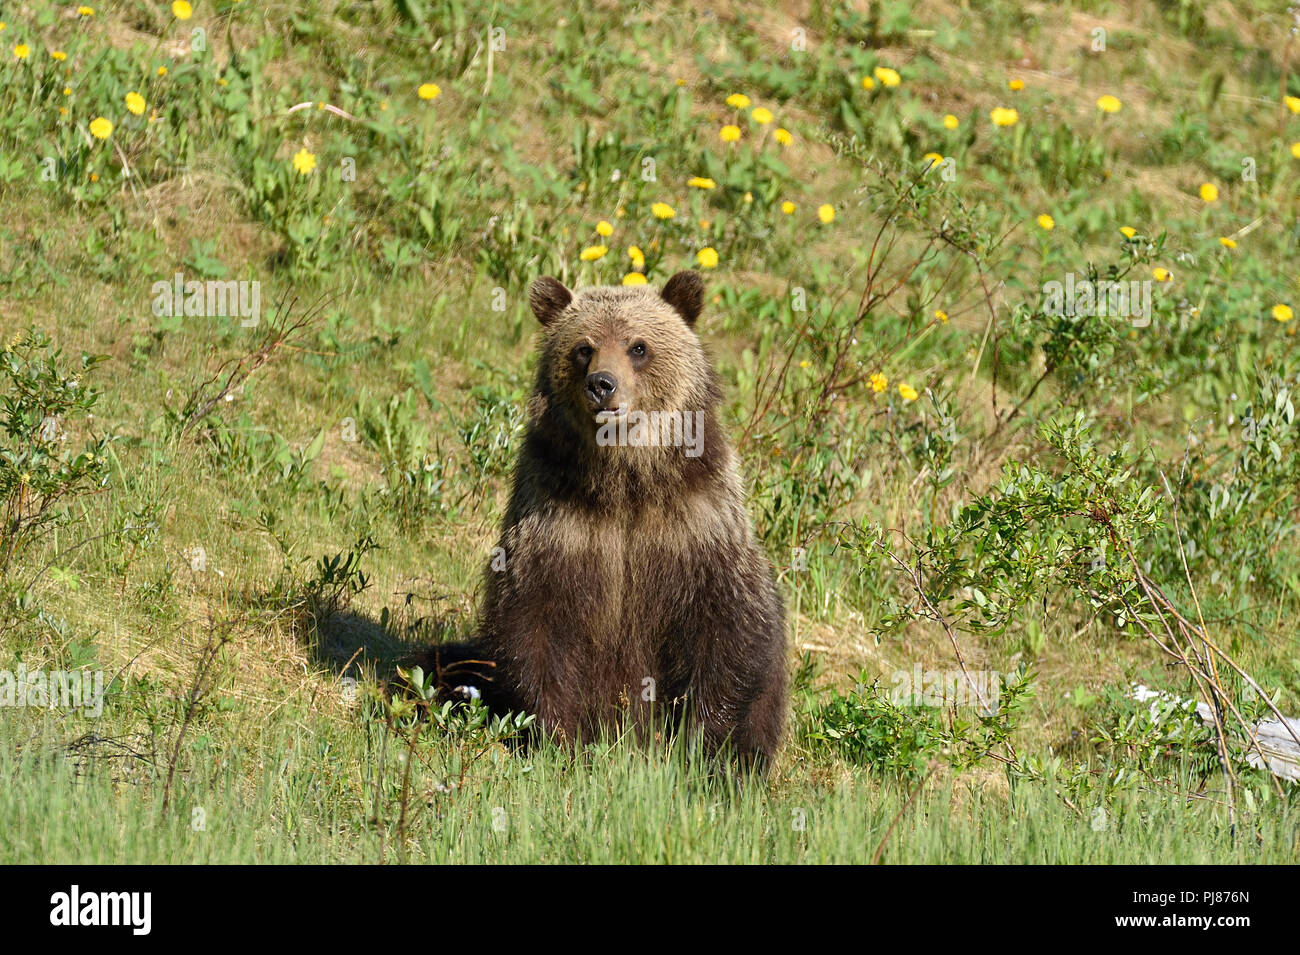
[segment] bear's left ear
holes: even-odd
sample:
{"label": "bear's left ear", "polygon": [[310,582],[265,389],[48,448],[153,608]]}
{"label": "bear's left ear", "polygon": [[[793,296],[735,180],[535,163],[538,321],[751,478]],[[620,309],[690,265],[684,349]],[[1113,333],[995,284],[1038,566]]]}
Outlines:
{"label": "bear's left ear", "polygon": [[693,327],[702,309],[704,294],[704,287],[700,274],[693,270],[680,272],[671,277],[663,288],[661,295],[664,300],[676,309],[688,325]]}
{"label": "bear's left ear", "polygon": [[529,291],[530,306],[536,317],[543,326],[549,325],[569,305],[573,298],[572,292],[556,279],[548,275],[534,280]]}

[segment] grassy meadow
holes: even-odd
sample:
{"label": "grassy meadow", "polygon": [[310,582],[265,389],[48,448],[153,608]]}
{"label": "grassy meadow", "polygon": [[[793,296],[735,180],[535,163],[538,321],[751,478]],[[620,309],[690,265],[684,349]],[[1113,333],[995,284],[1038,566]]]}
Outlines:
{"label": "grassy meadow", "polygon": [[[0,779],[0,862],[473,862],[999,863],[1292,862],[1300,849],[1297,785],[1264,770],[1252,726],[1300,710],[1300,430],[1293,407],[1300,376],[1300,14],[1278,3],[1160,0],[675,3],[253,2],[117,0],[87,5],[0,1]],[[516,748],[520,721],[438,706],[399,663],[413,647],[472,634],[535,367],[527,286],[541,274],[575,285],[661,283],[684,268],[700,268],[710,291],[698,327],[726,387],[725,420],[741,457],[757,532],[774,561],[788,609],[793,690],[786,747],[765,777],[742,777],[701,759],[686,741]],[[102,706],[52,706],[42,680],[55,673],[102,680]]]}

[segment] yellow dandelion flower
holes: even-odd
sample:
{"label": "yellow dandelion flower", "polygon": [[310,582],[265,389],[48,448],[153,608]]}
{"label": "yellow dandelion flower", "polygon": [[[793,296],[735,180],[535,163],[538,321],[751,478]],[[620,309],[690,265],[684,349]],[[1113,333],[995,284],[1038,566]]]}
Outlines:
{"label": "yellow dandelion flower", "polygon": [[1008,81],[1008,89],[1016,92],[1024,90],[1025,85],[1024,80],[1017,78],[1015,78]]}
{"label": "yellow dandelion flower", "polygon": [[92,7],[83,5],[78,8],[77,12],[80,17],[94,17],[94,10]]}
{"label": "yellow dandelion flower", "polygon": [[70,87],[65,87],[62,92],[65,97],[71,95],[72,91]]}
{"label": "yellow dandelion flower", "polygon": [[111,134],[113,130],[113,125],[109,120],[104,117],[100,116],[91,121],[88,128],[92,136],[101,140],[106,140]]}
{"label": "yellow dandelion flower", "polygon": [[30,47],[26,44],[20,43],[13,47],[13,55],[18,59],[22,60],[27,59],[30,54]]}
{"label": "yellow dandelion flower", "polygon": [[1152,277],[1158,282],[1164,283],[1172,281],[1173,276],[1170,270],[1162,267],[1157,267],[1152,269]]}
{"label": "yellow dandelion flower", "polygon": [[792,134],[787,130],[783,128],[777,128],[774,133],[774,138],[775,142],[782,146],[787,146],[792,144],[793,140]]}
{"label": "yellow dandelion flower", "polygon": [[58,50],[50,51],[50,57],[56,61],[63,62],[67,60],[67,53],[64,51]]}
{"label": "yellow dandelion flower", "polygon": [[716,182],[710,178],[697,176],[689,179],[687,184],[689,187],[701,189],[712,189],[716,188]]}
{"label": "yellow dandelion flower", "polygon": [[878,393],[885,391],[888,386],[888,379],[884,374],[878,373],[870,375],[870,382],[873,392]]}
{"label": "yellow dandelion flower", "polygon": [[674,218],[676,214],[676,210],[664,202],[657,202],[652,205],[651,210],[652,214],[657,218],[663,220]]}
{"label": "yellow dandelion flower", "polygon": [[827,224],[831,223],[835,217],[835,211],[832,205],[828,204],[824,204],[818,207],[818,218],[822,223]]}
{"label": "yellow dandelion flower", "polygon": [[754,121],[762,125],[770,124],[775,119],[773,114],[768,108],[760,107],[753,110],[750,115]]}
{"label": "yellow dandelion flower", "polygon": [[629,272],[623,278],[621,284],[625,286],[642,286],[647,284],[647,280],[645,275],[639,272]]}
{"label": "yellow dandelion flower", "polygon": [[597,234],[603,237],[608,237],[612,235],[613,231],[613,226],[607,220],[600,220],[596,225],[595,230]]}
{"label": "yellow dandelion flower", "polygon": [[628,248],[628,255],[630,259],[638,269],[644,268],[645,261],[644,254],[640,248],[636,246],[632,246]]}
{"label": "yellow dandelion flower", "polygon": [[168,68],[165,66],[159,66],[157,69],[157,75],[160,77],[166,76],[168,72]]}
{"label": "yellow dandelion flower", "polygon": [[1293,310],[1289,305],[1283,304],[1275,304],[1271,309],[1271,314],[1274,319],[1279,322],[1283,322],[1290,321],[1294,316]]}
{"label": "yellow dandelion flower", "polygon": [[186,0],[174,0],[171,6],[172,12],[176,19],[182,21],[190,19],[193,14],[193,6]]}
{"label": "yellow dandelion flower", "polygon": [[750,104],[750,99],[743,94],[736,93],[728,96],[725,101],[727,105],[737,109],[746,109]]}
{"label": "yellow dandelion flower", "polygon": [[63,117],[69,116],[69,111],[67,107],[62,106],[58,108],[58,114]]}
{"label": "yellow dandelion flower", "polygon": [[424,83],[417,88],[417,95],[420,99],[428,101],[436,99],[441,94],[441,89],[437,84],[431,83]]}
{"label": "yellow dandelion flower", "polygon": [[1284,99],[1285,104],[1292,113],[1300,113],[1300,97],[1292,96],[1285,96]]}
{"label": "yellow dandelion flower", "polygon": [[753,196],[752,192],[747,191],[744,195],[743,200],[746,204],[752,204],[753,200]]}
{"label": "yellow dandelion flower", "polygon": [[595,261],[604,257],[608,252],[608,248],[603,245],[585,247],[580,253],[580,259],[583,261]]}
{"label": "yellow dandelion flower", "polygon": [[707,269],[714,268],[718,265],[719,259],[717,251],[711,247],[706,247],[699,250],[697,254],[697,261],[701,267]]}
{"label": "yellow dandelion flower", "polygon": [[898,390],[901,397],[908,402],[915,401],[918,397],[918,392],[910,385],[904,383],[898,385]]}
{"label": "yellow dandelion flower", "polygon": [[1290,152],[1293,157],[1300,160],[1300,140],[1291,144],[1290,148]]}
{"label": "yellow dandelion flower", "polygon": [[875,88],[875,81],[869,76],[864,76],[861,80],[861,85],[864,90],[870,90]]}
{"label": "yellow dandelion flower", "polygon": [[1122,108],[1122,103],[1117,97],[1108,94],[1102,96],[1097,100],[1096,105],[1102,112],[1110,114],[1118,113]]}
{"label": "yellow dandelion flower", "polygon": [[940,309],[934,311],[934,317],[942,323],[945,324],[949,322],[949,315],[944,311]]}
{"label": "yellow dandelion flower", "polygon": [[1036,221],[1039,227],[1046,231],[1052,230],[1055,226],[1055,222],[1052,216],[1045,213],[1037,216]]}
{"label": "yellow dandelion flower", "polygon": [[1014,108],[998,107],[991,111],[990,116],[992,121],[996,126],[1003,127],[1015,126],[1019,119],[1018,112]]}
{"label": "yellow dandelion flower", "polygon": [[1137,232],[1135,228],[1127,226],[1123,226],[1119,230],[1125,238],[1131,240],[1136,236]]}
{"label": "yellow dandelion flower", "polygon": [[739,141],[742,132],[738,126],[729,124],[722,127],[719,133],[721,140],[728,143]]}
{"label": "yellow dandelion flower", "polygon": [[793,214],[796,208],[795,204],[791,201],[782,201],[780,208],[783,214],[788,215]]}
{"label": "yellow dandelion flower", "polygon": [[316,167],[317,163],[316,156],[304,148],[299,150],[292,158],[292,164],[294,169],[301,175],[309,175]]}
{"label": "yellow dandelion flower", "polygon": [[946,114],[943,118],[942,123],[945,128],[949,130],[956,130],[960,124],[959,118],[952,114]]}
{"label": "yellow dandelion flower", "polygon": [[895,87],[899,85],[901,81],[901,77],[899,73],[891,68],[878,66],[873,71],[874,78],[884,87]]}
{"label": "yellow dandelion flower", "polygon": [[943,162],[943,158],[941,154],[933,152],[929,152],[922,157],[922,162],[927,170]]}
{"label": "yellow dandelion flower", "polygon": [[1202,200],[1207,203],[1211,203],[1217,201],[1219,197],[1219,193],[1218,188],[1215,184],[1206,182],[1199,187],[1199,195]]}
{"label": "yellow dandelion flower", "polygon": [[147,105],[145,99],[137,92],[133,92],[126,93],[125,102],[127,110],[134,115],[138,116],[143,114]]}
{"label": "yellow dandelion flower", "polygon": [[1222,247],[1229,249],[1233,249],[1237,248],[1237,243],[1234,239],[1227,237],[1220,237],[1218,241]]}

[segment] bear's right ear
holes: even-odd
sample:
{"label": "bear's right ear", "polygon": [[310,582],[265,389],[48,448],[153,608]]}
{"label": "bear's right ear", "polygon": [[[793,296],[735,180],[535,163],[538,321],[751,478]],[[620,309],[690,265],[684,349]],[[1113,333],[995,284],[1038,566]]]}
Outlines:
{"label": "bear's right ear", "polygon": [[530,287],[529,298],[531,308],[538,321],[544,326],[550,325],[570,303],[573,298],[572,292],[556,279],[548,275],[534,281]]}
{"label": "bear's right ear", "polygon": [[661,293],[662,298],[677,310],[688,326],[693,327],[703,307],[704,284],[698,271],[688,270],[673,275],[665,285]]}

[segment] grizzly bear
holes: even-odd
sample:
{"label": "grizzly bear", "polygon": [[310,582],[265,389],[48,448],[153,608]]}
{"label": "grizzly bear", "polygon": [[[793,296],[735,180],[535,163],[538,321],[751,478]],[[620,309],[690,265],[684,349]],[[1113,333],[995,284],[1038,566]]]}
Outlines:
{"label": "grizzly bear", "polygon": [[747,762],[764,762],[780,745],[786,716],[786,643],[782,603],[769,562],[751,530],[736,456],[718,421],[719,384],[694,329],[705,292],[698,272],[681,272],[658,291],[648,286],[592,287],[573,292],[552,277],[539,278],[530,289],[530,305],[543,330],[535,387],[527,406],[527,428],[497,549],[485,575],[486,597],[477,641],[433,648],[426,661],[446,687],[481,697],[494,711],[526,711],[545,733],[579,741],[628,719],[644,729],[665,714],[700,736],[711,753],[727,748]]}

